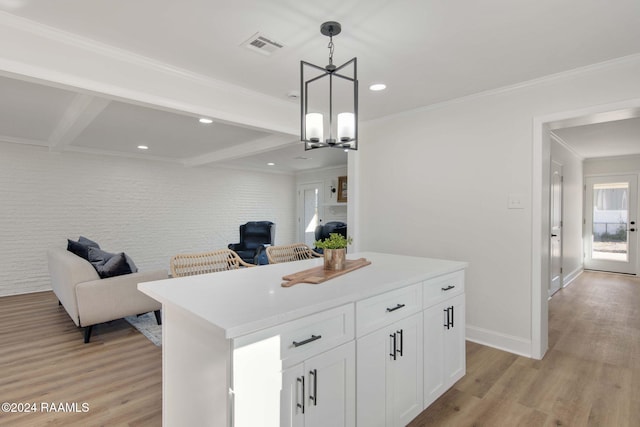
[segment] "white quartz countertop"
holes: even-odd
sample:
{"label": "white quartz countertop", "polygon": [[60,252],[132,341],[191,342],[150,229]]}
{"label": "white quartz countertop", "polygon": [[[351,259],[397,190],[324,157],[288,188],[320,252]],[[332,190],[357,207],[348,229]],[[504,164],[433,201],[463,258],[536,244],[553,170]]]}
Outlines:
{"label": "white quartz countertop", "polygon": [[267,265],[243,269],[142,283],[137,286],[140,290],[165,305],[173,305],[181,308],[224,330],[226,338],[234,338],[311,314],[445,274],[466,268],[467,262],[443,260],[368,252],[347,254],[347,259],[367,258],[372,264],[319,284],[300,283],[288,288],[281,287],[283,276],[322,265],[323,258],[286,263]]}

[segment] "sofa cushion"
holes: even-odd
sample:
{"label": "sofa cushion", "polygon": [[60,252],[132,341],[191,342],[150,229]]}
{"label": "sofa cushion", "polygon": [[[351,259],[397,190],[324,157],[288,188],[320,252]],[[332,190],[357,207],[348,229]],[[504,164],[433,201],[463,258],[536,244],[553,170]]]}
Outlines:
{"label": "sofa cushion", "polygon": [[88,259],[96,270],[101,278],[115,277],[116,276],[133,273],[127,261],[127,257],[123,252],[119,253],[113,254],[94,247],[88,247]]}
{"label": "sofa cushion", "polygon": [[138,269],[131,257],[125,253],[125,257],[128,265],[129,265],[131,272],[134,273],[138,272]]}
{"label": "sofa cushion", "polygon": [[90,247],[85,244],[68,239],[67,250],[84,259],[89,261],[88,251]]}
{"label": "sofa cushion", "polygon": [[69,239],[68,240],[67,250],[86,260],[89,260],[88,251],[89,247],[100,248],[99,244],[96,242],[83,236],[80,236],[77,242]]}
{"label": "sofa cushion", "polygon": [[100,248],[99,244],[96,242],[83,236],[79,236],[78,242],[87,246],[90,247]]}

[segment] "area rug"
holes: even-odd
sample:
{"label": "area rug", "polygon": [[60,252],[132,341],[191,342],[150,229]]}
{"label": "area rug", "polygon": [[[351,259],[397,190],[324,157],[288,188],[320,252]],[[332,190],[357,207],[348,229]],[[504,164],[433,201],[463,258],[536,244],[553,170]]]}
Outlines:
{"label": "area rug", "polygon": [[139,331],[153,343],[157,346],[162,346],[162,326],[157,324],[155,316],[153,312],[149,312],[139,316],[133,316],[125,317],[126,321]]}

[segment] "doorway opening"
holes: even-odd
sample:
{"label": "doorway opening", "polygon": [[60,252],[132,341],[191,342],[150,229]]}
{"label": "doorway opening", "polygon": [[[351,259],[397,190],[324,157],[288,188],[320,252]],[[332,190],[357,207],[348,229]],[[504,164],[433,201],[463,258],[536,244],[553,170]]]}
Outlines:
{"label": "doorway opening", "polygon": [[321,211],[323,204],[323,200],[322,181],[298,185],[298,210],[299,214],[298,221],[298,231],[299,241],[303,242],[313,248],[315,241],[315,228],[322,222]]}
{"label": "doorway opening", "polygon": [[555,129],[640,117],[640,98],[616,103],[557,113],[545,116],[541,116],[533,118],[533,149],[532,224],[532,243],[531,314],[531,357],[541,359],[547,351],[548,345],[548,303],[551,274],[551,165],[551,131]]}

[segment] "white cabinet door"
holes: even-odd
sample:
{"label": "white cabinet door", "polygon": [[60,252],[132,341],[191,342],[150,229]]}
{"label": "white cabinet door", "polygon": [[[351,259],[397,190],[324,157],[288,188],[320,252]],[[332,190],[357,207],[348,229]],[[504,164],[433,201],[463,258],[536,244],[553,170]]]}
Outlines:
{"label": "white cabinet door", "polygon": [[436,400],[444,389],[444,377],[443,373],[444,361],[444,345],[443,347],[445,329],[444,327],[445,317],[442,304],[438,304],[424,311],[424,407],[426,407]]}
{"label": "white cabinet door", "polygon": [[355,345],[353,341],[313,357],[300,364],[284,370],[282,374],[283,384],[281,394],[281,427],[323,427],[327,426],[344,427],[355,427],[355,408],[353,404],[355,400]]}
{"label": "white cabinet door", "polygon": [[465,344],[465,312],[464,295],[458,295],[432,307],[424,311],[424,408],[428,406],[465,374],[466,369]]}
{"label": "white cabinet door", "polygon": [[406,425],[422,411],[423,393],[422,372],[423,368],[422,353],[422,315],[419,313],[403,319],[361,338],[357,342],[358,349],[357,366],[358,396],[357,401],[358,425],[369,427],[401,427]]}
{"label": "white cabinet door", "polygon": [[464,295],[460,295],[448,301],[445,308],[449,307],[451,315],[451,324],[449,329],[445,329],[444,340],[444,367],[445,380],[446,389],[450,387],[457,381],[464,376],[466,369],[465,327],[465,302]]}
{"label": "white cabinet door", "polygon": [[306,393],[304,369],[303,363],[282,371],[282,382],[280,412],[280,427],[300,427],[304,426],[304,416],[306,400]]}
{"label": "white cabinet door", "polygon": [[390,336],[388,328],[384,328],[357,339],[357,359],[356,363],[357,371],[357,421],[359,427],[385,427],[387,422],[386,413],[387,380],[386,369],[387,361],[390,357]]}
{"label": "white cabinet door", "polygon": [[[421,312],[410,317],[397,322],[394,326],[395,330],[390,336],[389,346],[395,345],[396,359],[390,356],[388,360],[387,381],[388,386],[387,405],[388,411],[391,415],[388,426],[399,427],[404,427],[422,411],[423,399],[423,378],[422,337],[423,329]],[[390,355],[395,348],[390,348]]]}
{"label": "white cabinet door", "polygon": [[311,358],[304,362],[306,378],[306,396],[305,427],[324,427],[328,426],[343,427],[355,427],[355,408],[353,404],[355,400],[355,342],[351,342]]}

